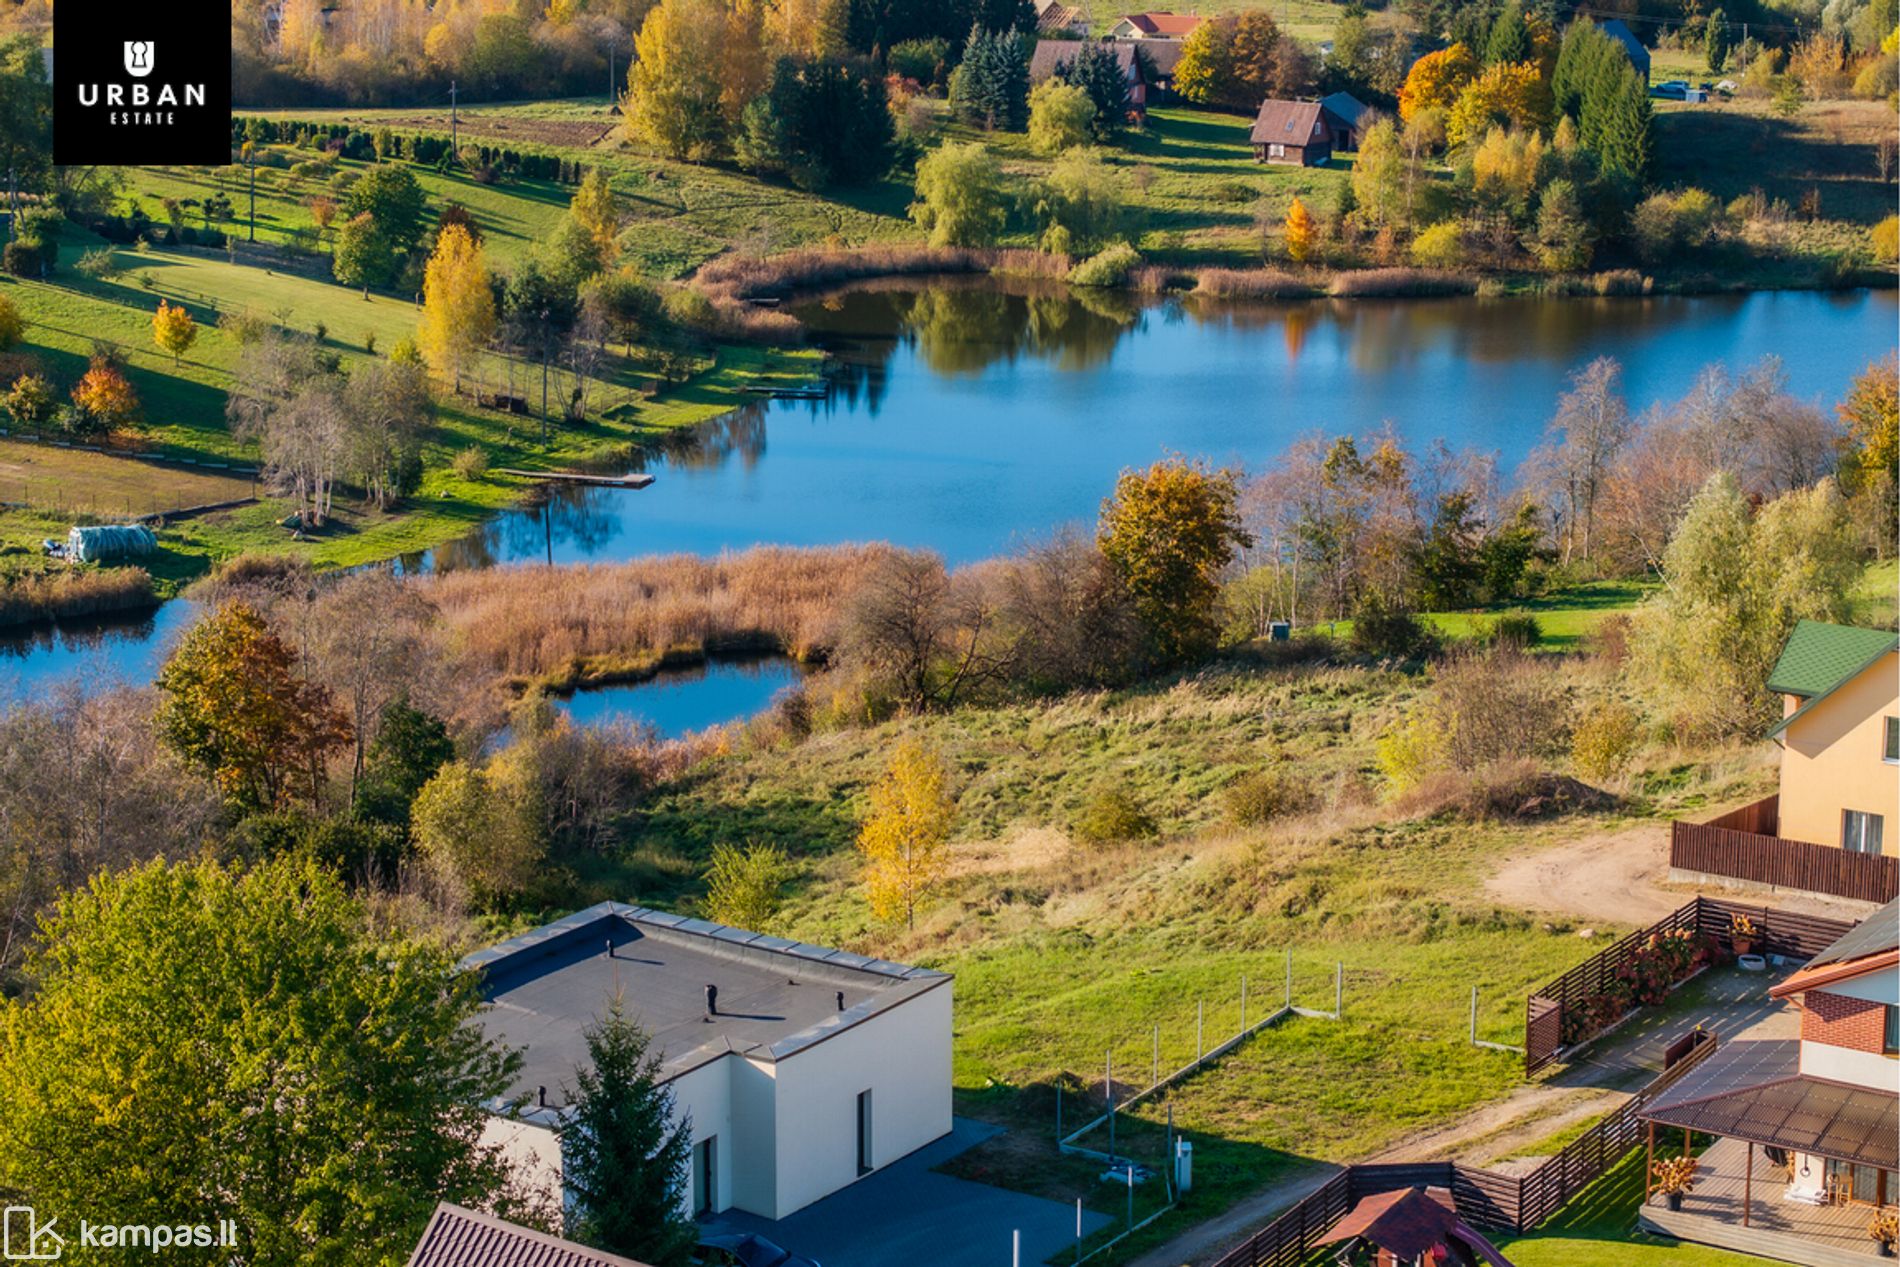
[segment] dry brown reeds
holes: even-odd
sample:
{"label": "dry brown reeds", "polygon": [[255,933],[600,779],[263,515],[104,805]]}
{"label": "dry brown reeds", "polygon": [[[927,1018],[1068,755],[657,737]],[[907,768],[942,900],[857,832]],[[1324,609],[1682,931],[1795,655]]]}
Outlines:
{"label": "dry brown reeds", "polygon": [[512,568],[444,573],[421,581],[458,651],[473,665],[500,674],[535,679],[559,686],[651,673],[672,659],[691,659],[713,651],[774,650],[804,659],[823,658],[834,644],[841,611],[869,568],[892,550],[885,546],[841,546],[815,549],[768,547],[710,558],[677,555],[610,565]]}
{"label": "dry brown reeds", "polygon": [[0,625],[85,617],[153,607],[158,602],[149,573],[142,568],[126,567],[94,570],[59,570],[18,576],[9,581],[0,580]]}
{"label": "dry brown reeds", "polygon": [[1213,268],[1200,272],[1193,294],[1212,298],[1271,299],[1310,297],[1321,293],[1320,287],[1311,279],[1280,269],[1267,268],[1243,270]]}
{"label": "dry brown reeds", "polygon": [[1473,276],[1445,271],[1400,267],[1392,267],[1336,273],[1325,292],[1332,297],[1370,298],[1387,297],[1423,297],[1473,294],[1478,288],[1478,279]]}

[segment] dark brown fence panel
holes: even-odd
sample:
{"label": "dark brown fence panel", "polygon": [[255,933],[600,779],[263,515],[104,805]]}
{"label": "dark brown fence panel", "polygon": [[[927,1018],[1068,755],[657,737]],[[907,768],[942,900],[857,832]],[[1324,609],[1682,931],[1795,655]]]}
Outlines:
{"label": "dark brown fence panel", "polygon": [[1532,995],[1527,1004],[1526,1037],[1526,1076],[1533,1074],[1555,1059],[1562,1046],[1562,1006],[1554,1000],[1540,995]]}
{"label": "dark brown fence panel", "polygon": [[[1650,936],[1679,929],[1698,930],[1698,902],[1697,898],[1650,927],[1628,934],[1534,993],[1528,998],[1526,1017],[1526,1073],[1528,1077],[1552,1061],[1561,1049],[1596,1035],[1571,1034],[1566,1038],[1566,1017],[1606,990],[1629,959],[1648,943]],[[1533,1041],[1533,1026],[1537,1036]]]}
{"label": "dark brown fence panel", "polygon": [[1708,821],[1707,826],[1738,832],[1774,837],[1778,831],[1778,795],[1774,795]]}
{"label": "dark brown fence panel", "polygon": [[1353,1206],[1349,1198],[1352,1170],[1347,1168],[1329,1179],[1319,1188],[1220,1259],[1215,1267],[1299,1267],[1320,1237]]}
{"label": "dark brown fence panel", "polygon": [[1734,914],[1745,914],[1757,929],[1757,951],[1800,960],[1809,959],[1823,951],[1854,927],[1855,922],[1725,900],[1704,897],[1699,899],[1697,932],[1726,938],[1730,935]]}
{"label": "dark brown fence panel", "polygon": [[1670,860],[1671,868],[1864,901],[1885,902],[1900,894],[1900,858],[1862,853],[1726,827],[1718,820],[1713,824],[1672,823]]}

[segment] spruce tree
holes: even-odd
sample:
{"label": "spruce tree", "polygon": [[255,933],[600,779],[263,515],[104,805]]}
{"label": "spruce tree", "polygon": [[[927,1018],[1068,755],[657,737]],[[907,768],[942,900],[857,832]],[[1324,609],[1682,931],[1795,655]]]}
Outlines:
{"label": "spruce tree", "polygon": [[571,1234],[581,1242],[658,1267],[680,1267],[689,1262],[698,1231],[686,1212],[692,1140],[690,1120],[673,1121],[673,1097],[660,1079],[661,1057],[651,1049],[649,1036],[626,1013],[622,999],[614,997],[604,1018],[585,1033],[588,1062],[578,1069],[568,1116],[560,1131],[563,1184],[569,1197]]}
{"label": "spruce tree", "polygon": [[1487,64],[1514,64],[1532,60],[1532,40],[1522,7],[1516,0],[1512,0],[1498,14],[1490,29],[1485,58]]}
{"label": "spruce tree", "polygon": [[1708,68],[1711,73],[1720,73],[1725,69],[1732,41],[1732,34],[1724,12],[1721,8],[1717,8],[1708,19],[1705,38],[1705,55]]}
{"label": "spruce tree", "polygon": [[1086,91],[1096,110],[1091,127],[1099,139],[1107,140],[1125,123],[1129,108],[1127,79],[1121,63],[1107,45],[1089,41],[1079,48],[1075,57],[1061,68],[1058,74],[1063,80]]}

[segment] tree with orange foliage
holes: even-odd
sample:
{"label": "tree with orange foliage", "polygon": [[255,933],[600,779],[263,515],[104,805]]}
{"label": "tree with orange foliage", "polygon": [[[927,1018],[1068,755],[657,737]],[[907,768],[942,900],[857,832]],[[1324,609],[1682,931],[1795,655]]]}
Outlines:
{"label": "tree with orange foliage", "polygon": [[226,797],[244,809],[271,809],[293,795],[318,803],[326,758],[348,744],[352,730],[327,688],[297,673],[297,653],[280,639],[257,610],[241,602],[231,602],[192,628],[156,677],[160,700],[155,718],[158,734],[185,762],[212,777]]}
{"label": "tree with orange foliage", "polygon": [[139,404],[136,392],[120,370],[104,358],[95,358],[87,372],[72,389],[71,397],[76,407],[105,430],[110,430],[134,420],[138,412]]}
{"label": "tree with orange foliage", "polygon": [[1297,262],[1303,262],[1308,259],[1317,244],[1318,230],[1315,219],[1300,199],[1295,197],[1291,203],[1285,221],[1285,242],[1288,255]]}
{"label": "tree with orange foliage", "polygon": [[1402,119],[1409,121],[1423,110],[1449,111],[1467,85],[1477,78],[1481,68],[1478,59],[1464,43],[1455,43],[1447,48],[1421,57],[1412,67],[1399,94],[1399,111]]}
{"label": "tree with orange foliage", "polygon": [[162,299],[153,319],[154,341],[159,348],[173,355],[175,367],[181,363],[182,355],[194,344],[198,331],[197,325],[187,309],[181,304],[174,307]]}

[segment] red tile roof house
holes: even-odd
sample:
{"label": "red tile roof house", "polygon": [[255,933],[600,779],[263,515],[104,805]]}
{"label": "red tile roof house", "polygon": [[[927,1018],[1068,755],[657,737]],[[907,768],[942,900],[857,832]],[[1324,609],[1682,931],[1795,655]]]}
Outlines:
{"label": "red tile roof house", "polygon": [[1323,166],[1331,157],[1335,137],[1321,104],[1316,101],[1290,101],[1269,99],[1261,105],[1250,135],[1256,162],[1305,166]]}
{"label": "red tile roof house", "polygon": [[1183,39],[1206,20],[1197,15],[1166,12],[1150,12],[1123,16],[1108,31],[1109,37],[1119,39]]}
{"label": "red tile roof house", "polygon": [[1800,1011],[1800,1040],[1743,1040],[1723,1045],[1641,1111],[1649,1125],[1651,1158],[1695,1132],[1718,1137],[1699,1157],[1692,1187],[1673,1209],[1661,1194],[1646,1197],[1639,1221],[1646,1227],[1674,1237],[1811,1267],[1835,1267],[1880,1261],[1868,1227],[1874,1214],[1900,1200],[1900,899],[1889,903],[1768,991],[1773,998],[1793,1001]]}
{"label": "red tile roof house", "polygon": [[[1147,83],[1141,60],[1130,41],[1102,41],[1104,45],[1122,67],[1127,85],[1128,121],[1139,127],[1146,122]],[[1084,42],[1071,40],[1038,40],[1031,57],[1029,71],[1031,84],[1038,84],[1047,80],[1072,62]]]}

